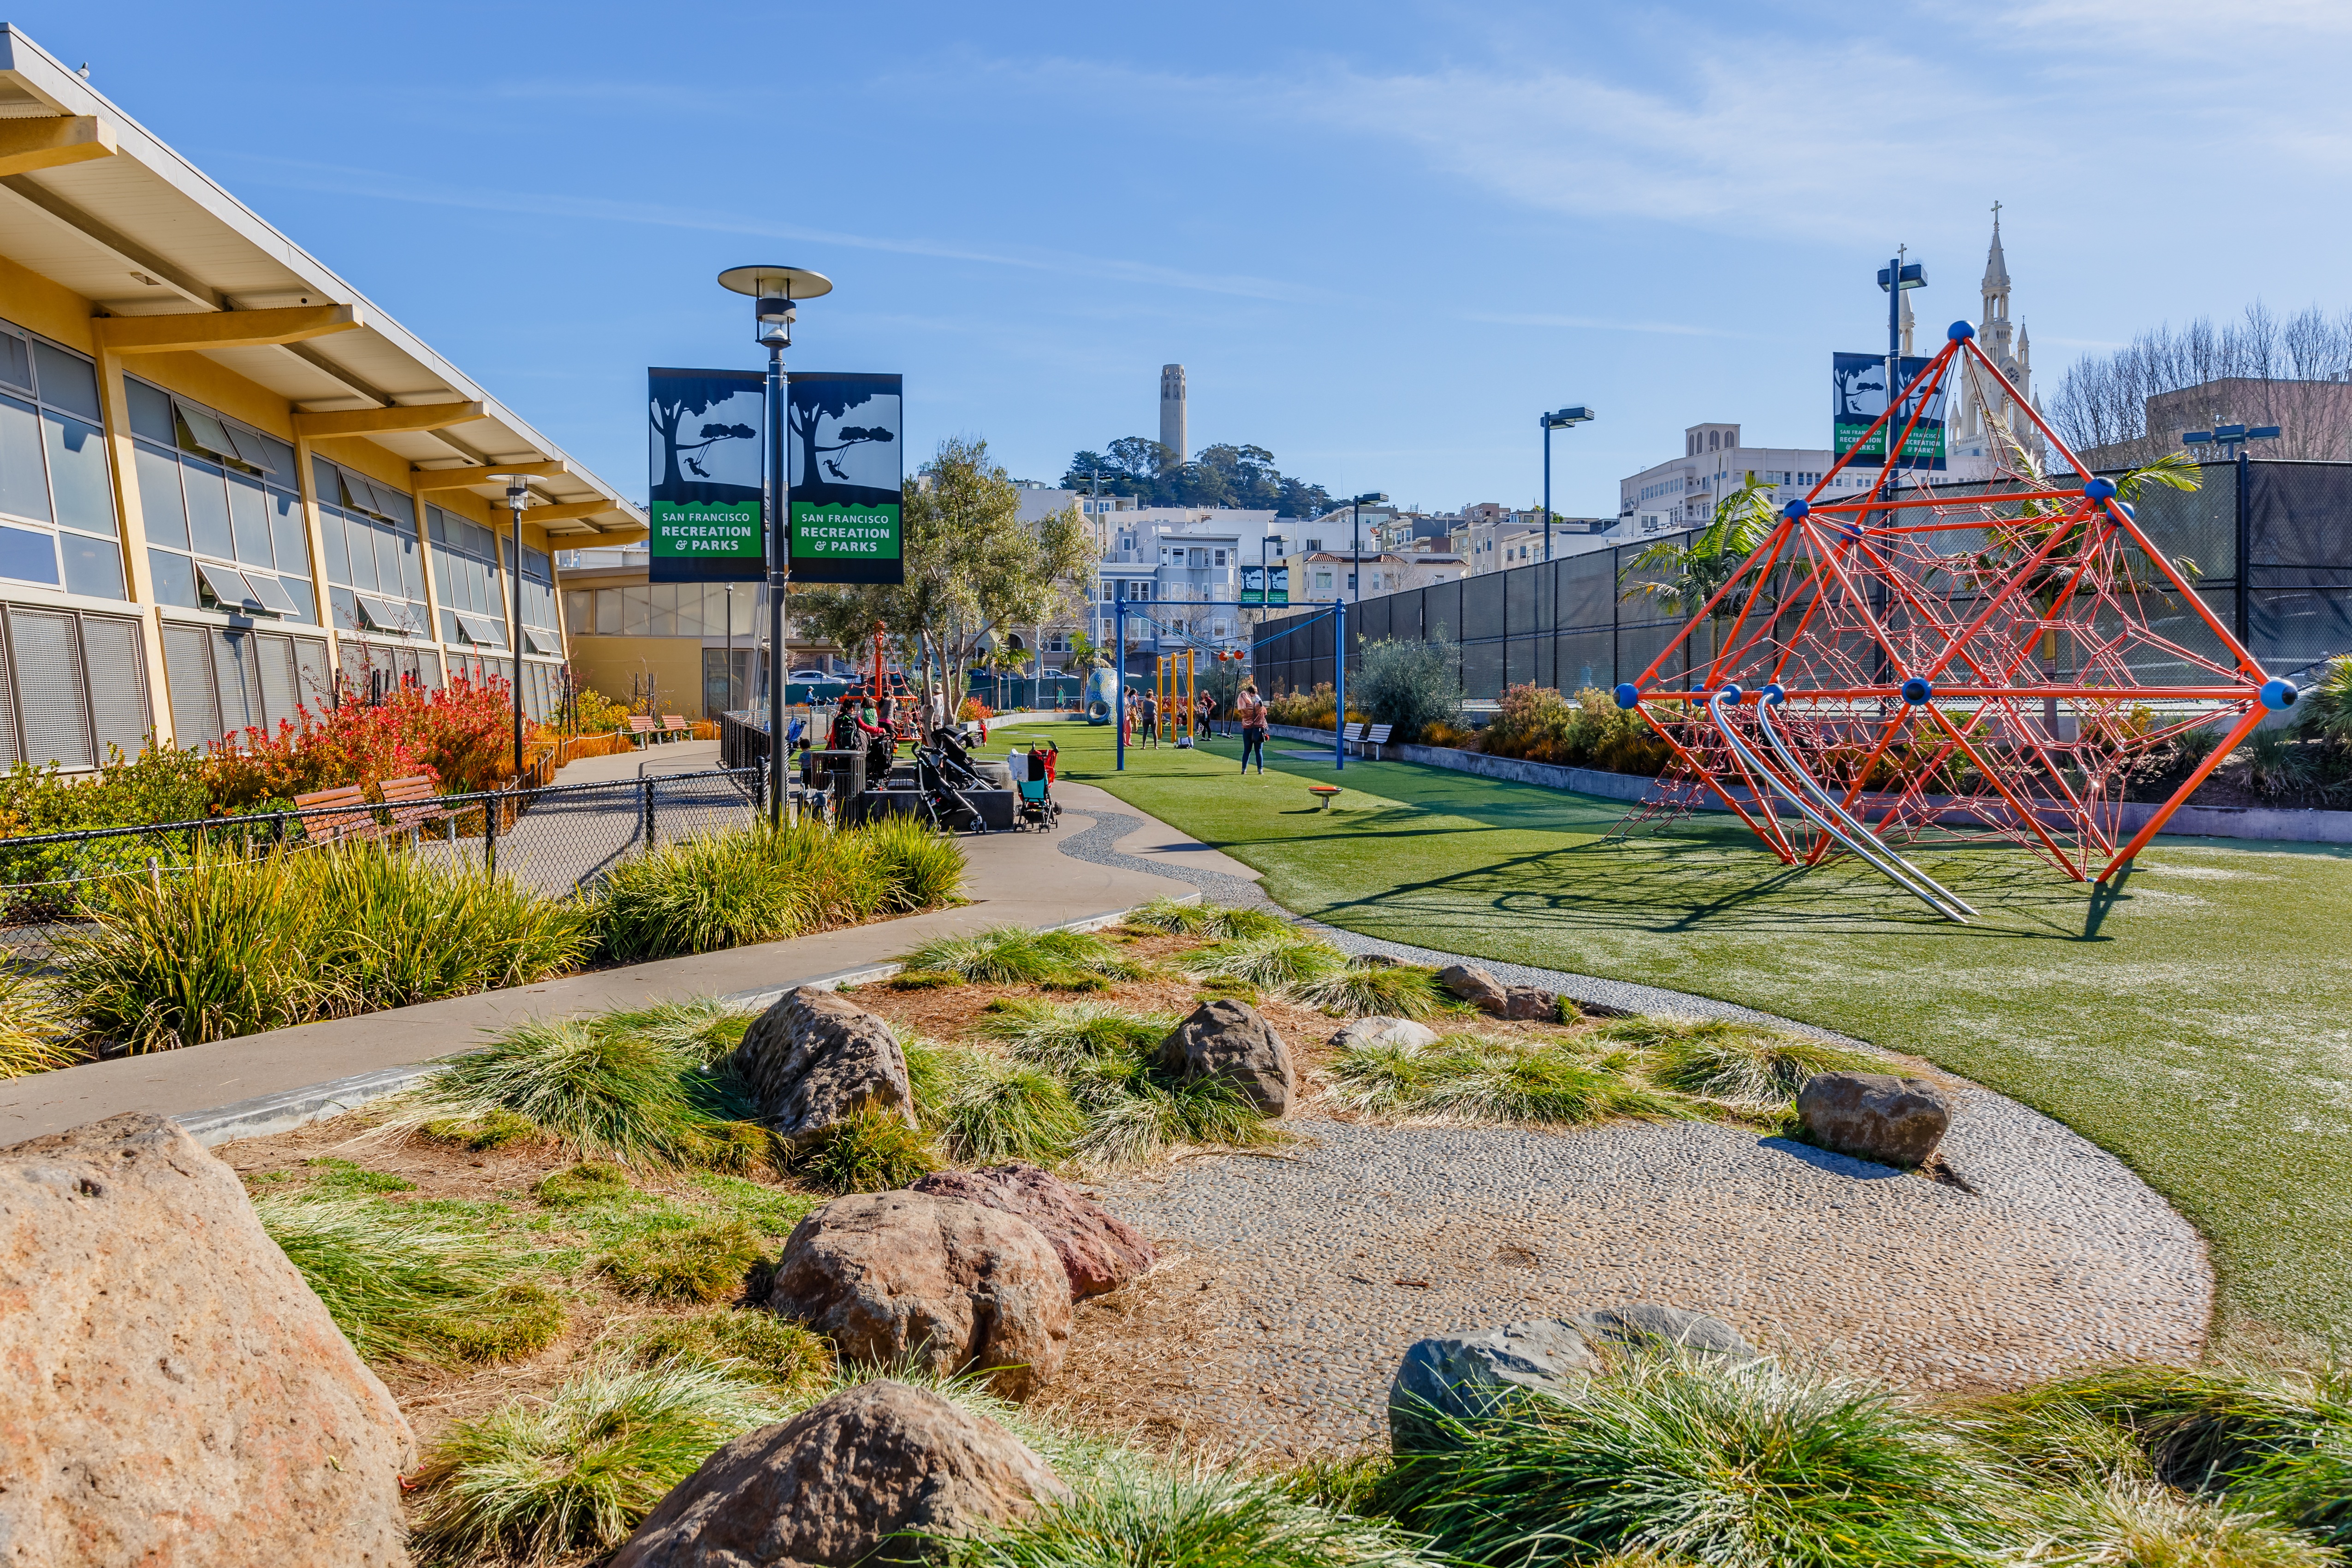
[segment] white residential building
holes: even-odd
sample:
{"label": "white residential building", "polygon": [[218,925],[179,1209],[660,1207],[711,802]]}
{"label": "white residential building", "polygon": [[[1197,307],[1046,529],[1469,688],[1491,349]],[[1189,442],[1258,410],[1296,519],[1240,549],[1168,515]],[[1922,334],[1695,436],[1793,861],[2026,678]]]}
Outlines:
{"label": "white residential building", "polygon": [[[1705,525],[1720,498],[1755,477],[1767,486],[1774,507],[1806,495],[1830,468],[1834,459],[1829,448],[1745,447],[1738,424],[1706,424],[1686,427],[1685,454],[1621,480],[1621,505],[1614,543]],[[1866,490],[1878,479],[1879,469],[1848,468],[1824,499],[1843,499],[1849,491]]]}

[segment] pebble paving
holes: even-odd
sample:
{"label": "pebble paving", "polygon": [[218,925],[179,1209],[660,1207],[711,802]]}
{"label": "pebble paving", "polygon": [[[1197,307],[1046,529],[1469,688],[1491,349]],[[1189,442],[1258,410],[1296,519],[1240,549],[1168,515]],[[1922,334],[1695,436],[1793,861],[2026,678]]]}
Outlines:
{"label": "pebble paving", "polygon": [[[1151,1381],[1144,1419],[1199,1440],[1291,1456],[1385,1441],[1385,1392],[1400,1356],[1416,1338],[1640,1300],[1710,1311],[1782,1356],[1925,1393],[2014,1386],[2085,1363],[2119,1359],[2193,1361],[2203,1344],[2213,1289],[2204,1246],[2191,1226],[2116,1159],[2057,1123],[1989,1090],[1955,1085],[1956,1118],[1942,1150],[1953,1181],[1933,1181],[1720,1124],[1625,1123],[1565,1132],[1297,1121],[1288,1158],[1212,1156],[1095,1184],[1104,1201],[1160,1243],[1170,1263],[1153,1287],[1183,1310],[1165,1321],[1188,1341]],[[1253,881],[1115,855],[1109,846],[1145,820],[1108,813],[1061,841],[1064,853],[1188,878],[1220,902],[1263,903]],[[1642,1010],[1761,1017],[1691,996],[1570,976],[1480,961],[1499,976]],[[1444,963],[1450,955],[1352,942]]]}

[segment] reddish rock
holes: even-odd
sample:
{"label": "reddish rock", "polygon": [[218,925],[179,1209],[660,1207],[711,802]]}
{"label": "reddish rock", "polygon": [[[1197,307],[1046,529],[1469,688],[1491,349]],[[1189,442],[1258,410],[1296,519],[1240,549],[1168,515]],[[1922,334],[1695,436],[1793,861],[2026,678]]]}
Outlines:
{"label": "reddish rock", "polygon": [[1110,1291],[1150,1269],[1156,1252],[1143,1236],[1068,1184],[1032,1164],[1015,1162],[974,1171],[945,1171],[928,1175],[912,1184],[913,1192],[958,1198],[1019,1216],[1037,1228],[1052,1247],[1067,1275],[1073,1300]]}
{"label": "reddish rock", "polygon": [[1795,1100],[1805,1138],[1819,1146],[1862,1160],[1901,1168],[1916,1167],[1933,1154],[1950,1123],[1950,1106],[1941,1092],[1927,1079],[1860,1072],[1823,1072],[1808,1079]]}
{"label": "reddish rock", "polygon": [[1438,973],[1439,984],[1454,995],[1491,1014],[1502,1016],[1508,1000],[1507,989],[1483,968],[1457,963],[1444,967]]}
{"label": "reddish rock", "polygon": [[1066,1500],[1069,1490],[1039,1458],[997,1423],[967,1413],[935,1394],[898,1382],[879,1379],[833,1395],[790,1421],[750,1433],[720,1448],[665,1498],[612,1562],[611,1568],[851,1568],[887,1546],[919,1547],[900,1532],[949,1537],[1021,1517],[1041,1501]]}
{"label": "reddish rock", "polygon": [[855,1194],[833,1200],[809,1214],[789,1237],[768,1297],[769,1307],[808,1322],[831,1339],[845,1360],[887,1367],[908,1363],[944,1375],[986,1370],[997,1393],[1024,1399],[1051,1380],[1065,1357],[1073,1318],[1068,1278],[1045,1237],[1024,1218],[959,1198],[901,1191]]}
{"label": "reddish rock", "polygon": [[1559,1015],[1559,998],[1557,993],[1532,986],[1510,985],[1506,988],[1505,998],[1500,1016],[1507,1019],[1557,1022]]}
{"label": "reddish rock", "polygon": [[314,1292],[263,1229],[234,1173],[167,1119],[131,1113],[0,1150],[0,1560],[50,1568],[303,1564],[327,1568],[389,1568],[407,1563],[398,1475],[414,1458],[411,1431],[383,1384],[357,1357]]}

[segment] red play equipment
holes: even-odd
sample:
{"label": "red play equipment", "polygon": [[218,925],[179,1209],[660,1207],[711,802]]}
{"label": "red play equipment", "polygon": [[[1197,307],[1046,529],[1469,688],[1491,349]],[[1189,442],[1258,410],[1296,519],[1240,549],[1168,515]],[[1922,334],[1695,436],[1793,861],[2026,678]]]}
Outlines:
{"label": "red play equipment", "polygon": [[[1951,920],[1976,912],[1891,847],[1891,842],[2009,840],[2042,854],[2076,880],[2106,880],[2131,859],[2263,715],[2295,700],[2293,683],[2270,678],[2139,528],[2111,481],[2095,478],[2060,490],[2029,471],[1979,494],[1938,493],[1915,475],[1907,489],[1895,468],[1862,500],[1816,501],[1891,420],[1910,410],[1889,450],[1902,454],[1933,394],[1969,363],[2029,416],[2065,467],[2082,466],[1983,353],[1966,321],[1804,500],[1790,501],[1765,539],[1617,700],[1639,710],[1675,753],[1663,798],[1637,815],[1676,815],[1710,796],[1739,816],[1785,865],[1811,865],[1840,850],[1858,857]],[[2120,792],[2135,763],[2178,734],[2226,721],[2227,736],[2127,837]],[[1686,648],[1690,679],[1669,687],[1659,672]]]}

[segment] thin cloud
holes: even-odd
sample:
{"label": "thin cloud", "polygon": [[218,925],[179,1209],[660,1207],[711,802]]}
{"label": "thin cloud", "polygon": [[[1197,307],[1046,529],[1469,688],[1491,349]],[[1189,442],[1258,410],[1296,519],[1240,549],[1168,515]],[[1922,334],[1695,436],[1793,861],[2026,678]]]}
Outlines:
{"label": "thin cloud", "polygon": [[1584,316],[1474,311],[1461,313],[1462,320],[1484,324],[1609,331],[1638,333],[1717,338],[1748,338],[1755,335],[1719,328],[1685,323],[1656,321],[1632,321]]}

